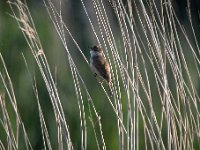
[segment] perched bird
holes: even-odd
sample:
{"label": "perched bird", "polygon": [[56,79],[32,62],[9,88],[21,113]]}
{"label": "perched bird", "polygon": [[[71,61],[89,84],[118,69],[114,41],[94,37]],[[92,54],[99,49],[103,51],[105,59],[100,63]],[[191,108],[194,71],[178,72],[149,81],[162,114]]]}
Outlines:
{"label": "perched bird", "polygon": [[108,62],[104,56],[103,57],[103,52],[102,48],[98,47],[99,46],[95,46],[91,48],[90,49],[90,56],[91,54],[90,61],[90,66],[93,72],[94,72],[94,76],[96,77],[97,75],[101,77],[106,80],[109,86],[109,89],[112,96],[111,88],[111,84],[112,84],[111,80],[110,67]]}

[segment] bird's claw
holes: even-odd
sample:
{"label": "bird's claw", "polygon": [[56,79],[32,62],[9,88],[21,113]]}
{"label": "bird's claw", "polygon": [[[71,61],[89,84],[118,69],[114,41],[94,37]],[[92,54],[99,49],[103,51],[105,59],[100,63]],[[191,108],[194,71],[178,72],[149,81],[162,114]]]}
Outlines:
{"label": "bird's claw", "polygon": [[95,76],[93,77],[97,77],[97,74],[96,73],[92,74]]}

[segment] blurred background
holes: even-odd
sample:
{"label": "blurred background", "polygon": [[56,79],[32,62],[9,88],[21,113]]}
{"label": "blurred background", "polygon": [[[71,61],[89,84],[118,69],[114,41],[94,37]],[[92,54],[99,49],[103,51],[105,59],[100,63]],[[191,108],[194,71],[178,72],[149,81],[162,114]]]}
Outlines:
{"label": "blurred background", "polygon": [[[24,38],[22,33],[18,27],[16,20],[12,16],[12,12],[6,0],[0,0],[0,51],[2,54],[12,81],[14,86],[17,101],[21,116],[34,149],[42,149],[43,145],[39,119],[37,103],[32,87],[32,79],[34,75],[36,77],[40,100],[43,111],[44,112],[51,138],[52,139],[57,136],[56,126],[50,99],[43,80],[39,72],[38,67]],[[60,96],[65,112],[67,122],[69,126],[72,140],[75,149],[80,149],[80,123],[78,107],[71,73],[64,48],[55,30],[44,5],[41,0],[26,1],[27,2],[37,30],[46,55],[57,84]],[[89,67],[80,54],[74,44],[68,44],[71,54],[73,55],[77,65],[88,87],[88,89],[95,101],[99,114],[103,116],[102,121],[104,125],[103,128],[107,145],[107,149],[118,149],[117,141],[118,142],[116,130],[117,126],[115,127],[112,126],[112,121],[115,121],[115,116],[110,106],[101,88],[91,72]],[[62,5],[63,19],[85,55],[89,60],[89,54],[88,47],[98,44],[96,40],[82,6],[80,0],[65,0]],[[171,0],[182,25],[187,29],[189,22],[187,18],[187,0]],[[190,0],[192,16],[195,29],[199,29],[200,22],[199,18],[200,2],[199,0]],[[85,3],[91,18],[95,21],[95,13],[91,3],[88,1]],[[115,18],[109,6],[107,9],[113,22],[111,22],[114,31],[117,35],[118,26],[115,27]],[[95,139],[91,138],[87,149],[93,149],[95,146]],[[0,130],[0,139],[4,142],[6,141],[5,134]],[[28,71],[23,59],[22,54],[24,54],[28,64]],[[56,145],[57,141],[52,141],[54,149],[57,149]],[[10,106],[10,114],[13,114],[10,104],[8,102],[8,109]],[[2,83],[0,81],[0,91],[4,90],[3,89]],[[198,42],[200,40],[200,31],[197,35]],[[57,5],[59,8],[59,1],[54,0]],[[69,37],[67,43],[73,43]],[[88,137],[93,133],[88,132]],[[14,118],[10,122],[15,122]],[[0,70],[2,69],[2,65],[0,65]],[[3,127],[0,124],[0,129]],[[95,26],[98,27],[97,23]],[[29,69],[30,75],[28,72]]]}

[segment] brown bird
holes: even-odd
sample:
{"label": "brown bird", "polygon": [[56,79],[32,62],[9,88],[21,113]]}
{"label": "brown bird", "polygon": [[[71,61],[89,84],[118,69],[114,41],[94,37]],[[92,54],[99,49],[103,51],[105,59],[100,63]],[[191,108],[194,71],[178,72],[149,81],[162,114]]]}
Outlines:
{"label": "brown bird", "polygon": [[112,96],[111,88],[111,84],[112,84],[111,80],[110,67],[108,62],[104,56],[103,57],[103,52],[102,48],[98,47],[99,46],[95,46],[91,48],[90,49],[90,56],[91,54],[90,61],[90,66],[93,72],[94,72],[94,76],[96,77],[97,75],[101,77],[106,80],[109,86],[109,89]]}

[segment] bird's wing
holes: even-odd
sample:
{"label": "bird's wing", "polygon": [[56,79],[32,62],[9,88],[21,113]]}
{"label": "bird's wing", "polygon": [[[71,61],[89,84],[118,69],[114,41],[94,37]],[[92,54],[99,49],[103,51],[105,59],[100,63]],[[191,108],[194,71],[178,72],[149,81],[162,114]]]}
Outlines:
{"label": "bird's wing", "polygon": [[[102,56],[96,56],[95,58],[94,56],[93,63],[94,65],[97,70],[102,77],[108,82],[110,82],[111,79],[110,74],[110,68],[109,64],[106,59]],[[99,58],[100,57],[102,58]]]}

